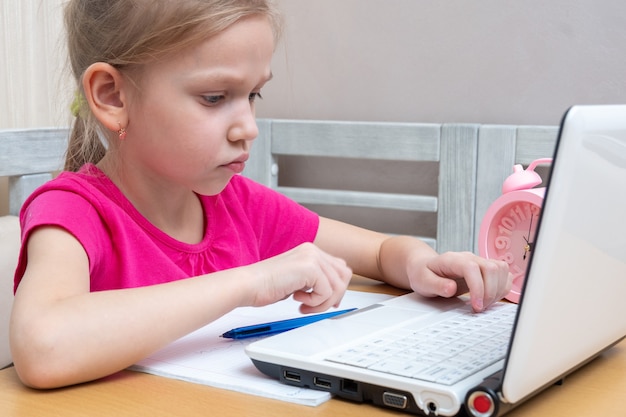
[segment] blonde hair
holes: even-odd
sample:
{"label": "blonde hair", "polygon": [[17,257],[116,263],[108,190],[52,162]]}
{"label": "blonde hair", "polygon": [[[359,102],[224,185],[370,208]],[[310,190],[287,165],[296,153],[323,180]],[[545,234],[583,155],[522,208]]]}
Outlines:
{"label": "blonde hair", "polygon": [[65,7],[65,21],[71,70],[78,85],[77,96],[73,105],[73,112],[76,117],[72,130],[66,155],[65,170],[76,171],[87,162],[96,163],[104,156],[106,149],[99,137],[99,132],[103,130],[89,109],[82,90],[82,77],[86,69],[93,63],[102,62],[110,64],[123,73],[128,73],[167,55],[200,42],[219,33],[241,19],[253,15],[266,15],[278,41],[282,28],[280,15],[271,0],[71,0]]}

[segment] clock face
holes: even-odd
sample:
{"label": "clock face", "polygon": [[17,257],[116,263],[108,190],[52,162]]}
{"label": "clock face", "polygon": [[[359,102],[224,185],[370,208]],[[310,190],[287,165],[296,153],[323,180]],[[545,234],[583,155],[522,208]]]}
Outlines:
{"label": "clock face", "polygon": [[486,252],[483,256],[492,259],[499,259],[508,263],[510,271],[513,276],[513,283],[512,290],[506,298],[514,302],[518,302],[521,292],[524,278],[534,243],[536,230],[541,209],[540,205],[527,201],[516,201],[504,205],[494,214],[489,224],[483,244]]}

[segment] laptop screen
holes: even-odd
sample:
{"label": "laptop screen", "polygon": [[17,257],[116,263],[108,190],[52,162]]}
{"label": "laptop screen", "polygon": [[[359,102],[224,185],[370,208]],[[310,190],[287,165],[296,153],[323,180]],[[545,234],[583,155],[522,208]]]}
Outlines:
{"label": "laptop screen", "polygon": [[563,119],[534,248],[521,300],[510,352],[505,368],[502,392],[508,402],[515,403],[558,379],[626,335],[626,304],[623,300],[626,289],[626,223],[623,218],[626,211],[626,106],[575,106],[568,111]]}

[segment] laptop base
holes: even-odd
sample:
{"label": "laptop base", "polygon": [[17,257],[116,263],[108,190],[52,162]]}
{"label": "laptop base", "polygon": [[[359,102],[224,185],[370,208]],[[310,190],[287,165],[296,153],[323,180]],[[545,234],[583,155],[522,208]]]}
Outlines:
{"label": "laptop base", "polygon": [[279,381],[284,384],[329,392],[335,396],[355,402],[370,403],[382,407],[421,416],[428,416],[437,415],[437,405],[433,402],[426,404],[428,412],[424,412],[417,404],[413,396],[410,392],[387,388],[349,379],[319,373],[310,371],[282,366],[253,359],[252,361],[259,371]]}

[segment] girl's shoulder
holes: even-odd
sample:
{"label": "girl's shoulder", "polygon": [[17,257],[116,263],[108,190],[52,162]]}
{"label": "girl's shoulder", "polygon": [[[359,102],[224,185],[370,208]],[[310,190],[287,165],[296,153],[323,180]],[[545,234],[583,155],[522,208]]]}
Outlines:
{"label": "girl's shoulder", "polygon": [[100,207],[110,204],[115,194],[116,188],[105,175],[93,165],[89,164],[77,172],[71,172],[63,171],[55,178],[47,182],[38,188],[28,197],[23,206],[22,211],[32,206],[36,200],[44,201],[50,210],[54,210],[58,204],[64,210],[71,211],[78,208],[69,203],[68,201],[83,201],[89,205]]}

